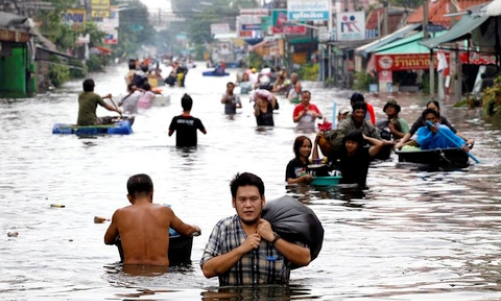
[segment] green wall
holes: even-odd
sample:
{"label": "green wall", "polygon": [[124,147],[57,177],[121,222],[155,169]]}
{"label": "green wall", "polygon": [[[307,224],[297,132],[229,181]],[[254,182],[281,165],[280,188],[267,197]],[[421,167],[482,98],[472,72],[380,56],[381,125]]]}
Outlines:
{"label": "green wall", "polygon": [[33,64],[29,64],[29,56],[26,44],[12,44],[12,51],[10,55],[0,57],[0,98],[21,98],[27,96],[33,92],[34,82],[33,84],[34,78],[28,83],[26,79],[27,70],[34,70]]}

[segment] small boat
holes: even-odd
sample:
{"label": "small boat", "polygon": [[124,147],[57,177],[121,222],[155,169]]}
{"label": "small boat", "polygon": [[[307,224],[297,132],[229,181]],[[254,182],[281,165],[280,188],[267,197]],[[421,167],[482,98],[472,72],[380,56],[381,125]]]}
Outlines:
{"label": "small boat", "polygon": [[432,150],[419,150],[417,149],[407,150],[406,151],[404,147],[402,150],[395,150],[395,152],[398,156],[398,162],[406,162],[427,165],[431,167],[448,168],[463,168],[468,166],[469,159],[467,154],[459,148],[434,149]]}
{"label": "small boat", "polygon": [[156,93],[155,98],[152,103],[152,106],[166,106],[170,101],[170,95],[164,94],[157,94]]}
{"label": "small boat", "polygon": [[133,119],[119,120],[111,124],[102,125],[98,125],[80,126],[73,124],[57,123],[53,125],[52,134],[65,134],[88,135],[101,135],[105,134],[112,135],[127,135],[132,134],[132,127]]}
{"label": "small boat", "polygon": [[[169,264],[171,266],[182,264],[191,263],[191,256],[193,240],[193,236],[183,236],[176,233],[173,229],[169,229],[169,248],[168,252]],[[119,252],[120,258],[120,262],[123,262],[124,258],[120,235],[115,242]]]}
{"label": "small boat", "polygon": [[340,181],[342,177],[340,176],[316,176],[318,177],[313,177],[312,182],[311,180],[310,185],[315,186],[334,186],[339,185]]}
{"label": "small boat", "polygon": [[219,77],[231,75],[227,72],[216,72],[216,70],[211,70],[209,71],[205,71],[202,73],[204,77],[205,76],[214,76]]}

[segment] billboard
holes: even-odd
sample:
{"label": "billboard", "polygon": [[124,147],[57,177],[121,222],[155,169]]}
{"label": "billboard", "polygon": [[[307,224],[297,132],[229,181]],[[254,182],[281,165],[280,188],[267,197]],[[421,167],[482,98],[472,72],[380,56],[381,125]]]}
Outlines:
{"label": "billboard", "polygon": [[362,11],[358,12],[342,12],[337,14],[337,40],[361,40],[365,39],[365,13]]}
{"label": "billboard", "polygon": [[85,24],[86,20],[86,10],[84,9],[70,9],[66,10],[62,15],[62,21],[67,24],[74,27],[79,27]]}
{"label": "billboard", "polygon": [[110,11],[110,0],[91,0],[91,14],[92,18],[109,18],[111,14]]}
{"label": "billboard", "polygon": [[329,20],[330,7],[329,2],[331,0],[287,0],[287,7],[288,19],[294,21],[322,21]]}
{"label": "billboard", "polygon": [[119,16],[119,10],[118,6],[110,6],[109,11],[109,17],[104,18],[100,21],[95,21],[99,29],[107,34],[102,41],[106,44],[118,44],[118,38]]}
{"label": "billboard", "polygon": [[225,34],[230,32],[230,25],[227,23],[214,23],[212,24],[211,25],[211,33],[212,35],[221,34]]}
{"label": "billboard", "polygon": [[299,25],[288,23],[287,10],[272,10],[272,18],[273,22],[272,31],[273,34],[279,34],[300,35],[306,35],[306,27]]}

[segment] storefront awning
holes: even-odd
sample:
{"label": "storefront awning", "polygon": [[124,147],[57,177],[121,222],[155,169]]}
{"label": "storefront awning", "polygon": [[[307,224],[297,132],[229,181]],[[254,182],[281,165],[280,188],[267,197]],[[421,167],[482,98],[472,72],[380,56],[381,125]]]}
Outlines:
{"label": "storefront awning", "polygon": [[[430,52],[429,48],[421,45],[420,43],[423,37],[423,32],[418,32],[408,37],[395,41],[394,42],[380,47],[375,50],[374,53],[379,55],[380,54],[415,54],[428,53]],[[444,32],[439,32],[435,33],[437,38],[442,36],[447,32],[443,31]]]}
{"label": "storefront awning", "polygon": [[[419,44],[423,37],[423,33],[420,32],[410,36],[381,47],[374,51],[375,65],[377,71],[401,71],[406,70],[429,69],[430,63],[430,49]],[[434,33],[438,36],[444,35],[446,31],[442,32]],[[435,52],[434,56],[434,60],[437,60],[437,55]],[[450,55],[446,53],[447,61]],[[435,64],[436,67],[439,64]]]}
{"label": "storefront awning", "polygon": [[429,49],[438,47],[440,44],[450,42],[467,39],[471,37],[471,32],[481,25],[491,17],[484,14],[484,16],[477,14],[473,15],[464,15],[459,22],[454,25],[447,33],[439,37],[428,39],[419,43]]}
{"label": "storefront awning", "polygon": [[388,44],[399,39],[401,39],[408,35],[411,32],[417,30],[422,24],[409,24],[398,30],[388,35],[369,43],[357,48],[355,51],[355,54],[362,56],[366,58],[368,57],[370,53],[374,52],[374,50],[380,47]]}

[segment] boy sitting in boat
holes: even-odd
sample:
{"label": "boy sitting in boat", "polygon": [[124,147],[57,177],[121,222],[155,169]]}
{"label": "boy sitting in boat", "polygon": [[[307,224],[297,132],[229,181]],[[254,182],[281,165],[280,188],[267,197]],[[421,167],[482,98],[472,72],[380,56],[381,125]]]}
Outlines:
{"label": "boy sitting in boat", "polygon": [[416,135],[417,135],[415,142],[424,150],[428,149],[445,148],[455,148],[459,145],[462,145],[461,149],[465,152],[469,152],[469,148],[464,140],[453,132],[450,128],[446,126],[439,123],[439,113],[432,109],[425,109],[422,114],[422,119],[425,121],[430,121],[434,126],[425,125],[419,128]]}
{"label": "boy sitting in boat", "polygon": [[92,125],[109,124],[113,122],[112,117],[102,117],[98,118],[96,115],[96,110],[98,105],[99,105],[105,108],[109,111],[114,111],[122,115],[122,111],[117,107],[113,107],[108,104],[103,100],[106,98],[112,99],[111,93],[103,97],[102,97],[95,93],[94,92],[95,82],[91,79],[85,79],[83,83],[83,92],[79,95],[78,99],[79,107],[78,114],[77,125],[82,126]]}
{"label": "boy sitting in boat", "polygon": [[119,234],[124,254],[124,265],[136,264],[160,266],[169,266],[168,252],[169,246],[169,228],[171,228],[181,235],[190,236],[196,233],[201,233],[201,229],[197,226],[185,224],[181,219],[179,219],[169,207],[157,204],[153,204],[153,184],[151,178],[145,174],[139,174],[130,177],[127,182],[127,197],[131,205],[117,210],[113,215],[111,223],[105,234],[104,239],[105,244],[110,245],[114,245]]}

